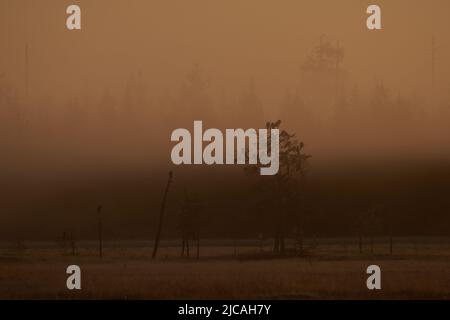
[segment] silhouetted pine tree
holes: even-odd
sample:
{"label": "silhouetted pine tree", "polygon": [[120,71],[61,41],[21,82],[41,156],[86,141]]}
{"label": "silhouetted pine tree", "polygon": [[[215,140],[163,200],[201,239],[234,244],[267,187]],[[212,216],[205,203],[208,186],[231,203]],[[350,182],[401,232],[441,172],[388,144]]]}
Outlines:
{"label": "silhouetted pine tree", "polygon": [[[290,227],[296,226],[298,228],[298,204],[303,181],[305,175],[306,163],[311,156],[304,153],[304,144],[296,139],[295,134],[290,134],[285,130],[280,130],[279,161],[279,172],[273,176],[260,176],[260,170],[261,165],[252,165],[246,166],[245,170],[251,175],[256,176],[258,181],[258,188],[257,195],[259,199],[258,206],[271,216],[272,231],[274,238],[274,245],[273,249],[275,253],[285,254],[285,239]],[[268,130],[268,144],[270,147],[270,142],[271,138],[270,133],[270,129],[279,129],[281,122],[280,120],[276,122],[269,122],[265,125]]]}

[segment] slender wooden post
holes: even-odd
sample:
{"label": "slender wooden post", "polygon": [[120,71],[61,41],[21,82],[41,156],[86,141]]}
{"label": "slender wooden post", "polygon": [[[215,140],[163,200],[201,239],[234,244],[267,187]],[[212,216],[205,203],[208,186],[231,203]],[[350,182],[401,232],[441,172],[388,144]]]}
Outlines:
{"label": "slender wooden post", "polygon": [[[172,171],[170,171],[168,180],[164,194],[161,206],[158,227],[157,232],[155,238],[154,246],[152,256],[153,260],[156,256],[159,245],[162,226],[165,208],[170,185],[172,181],[172,177],[173,177]],[[188,248],[188,253],[189,251],[189,246]]]}
{"label": "slender wooden post", "polygon": [[189,239],[186,240],[187,252],[187,256],[189,259],[190,255],[190,248]]}
{"label": "slender wooden post", "polygon": [[64,255],[67,254],[67,238],[66,233],[64,230],[62,238],[63,240],[62,239],[63,243],[63,253]]}
{"label": "slender wooden post", "polygon": [[303,241],[303,233],[301,233],[300,236],[300,244],[299,242],[300,249],[300,253],[303,254],[303,248],[304,250]]}
{"label": "slender wooden post", "polygon": [[389,239],[390,243],[390,255],[394,254],[393,253],[393,238],[391,235]]}
{"label": "slender wooden post", "polygon": [[99,248],[99,256],[101,260],[103,256],[103,248],[102,229],[102,218],[101,213],[102,207],[100,204],[97,209],[98,217],[98,230]]}
{"label": "slender wooden post", "polygon": [[363,250],[362,245],[362,237],[360,234],[359,239],[359,252],[361,255]]}
{"label": "slender wooden post", "polygon": [[71,232],[70,235],[70,240],[72,252],[72,256],[75,256],[76,251],[75,246],[75,241],[73,236],[73,232]]}
{"label": "slender wooden post", "polygon": [[200,240],[198,235],[197,240],[197,257],[196,255],[197,260],[199,260],[200,254]]}
{"label": "slender wooden post", "polygon": [[181,257],[184,257],[185,247],[185,241],[183,237],[182,242]]}

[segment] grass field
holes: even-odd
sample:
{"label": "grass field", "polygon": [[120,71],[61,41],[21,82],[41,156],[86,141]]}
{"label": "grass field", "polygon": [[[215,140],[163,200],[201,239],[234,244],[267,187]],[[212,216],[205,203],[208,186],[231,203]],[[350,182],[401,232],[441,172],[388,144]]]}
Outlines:
{"label": "grass field", "polygon": [[[195,260],[195,248],[191,248],[191,259],[179,258],[180,250],[176,243],[164,242],[155,261],[151,261],[151,244],[132,242],[109,243],[104,247],[104,259],[98,258],[95,243],[78,244],[75,257],[69,250],[50,244],[4,244],[0,249],[0,298],[61,299],[65,298],[78,299],[212,299],[216,298],[231,299],[320,299],[413,299],[450,298],[450,247],[447,240],[425,239],[416,240],[404,239],[395,243],[393,254],[390,254],[389,245],[381,239],[375,241],[373,248],[366,242],[361,255],[357,243],[347,240],[332,241],[323,239],[307,242],[303,254],[298,256],[291,254],[284,258],[272,256],[268,244],[259,248],[250,242],[240,241],[238,245],[232,245],[228,242],[211,242],[201,247],[200,260]],[[76,264],[82,268],[82,290],[69,291],[66,287],[66,266]],[[382,272],[382,290],[371,291],[366,288],[366,267],[372,264],[380,265]]]}

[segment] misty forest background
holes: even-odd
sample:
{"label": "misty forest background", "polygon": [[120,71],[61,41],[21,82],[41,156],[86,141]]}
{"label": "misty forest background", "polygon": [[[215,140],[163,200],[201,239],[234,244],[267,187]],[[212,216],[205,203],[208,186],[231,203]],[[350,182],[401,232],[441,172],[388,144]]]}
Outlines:
{"label": "misty forest background", "polygon": [[[101,204],[104,239],[153,239],[157,228],[161,202],[169,170],[173,172],[173,180],[169,191],[162,233],[162,239],[184,239],[204,238],[239,239],[308,237],[409,236],[450,236],[450,168],[449,145],[450,98],[435,94],[434,59],[430,62],[429,86],[405,96],[384,84],[382,79],[374,79],[369,87],[360,88],[345,69],[346,50],[338,41],[322,36],[312,43],[309,54],[299,55],[296,79],[279,99],[278,104],[269,108],[261,97],[257,78],[249,76],[247,84],[236,95],[215,89],[213,81],[201,64],[186,66],[186,78],[173,80],[173,90],[160,92],[151,88],[144,72],[137,70],[125,79],[123,89],[84,93],[60,100],[34,93],[30,79],[33,75],[33,48],[23,45],[23,86],[13,86],[5,75],[0,76],[0,173],[1,215],[0,238],[10,241],[53,240],[68,231],[78,239],[97,239],[98,209]],[[193,120],[203,120],[205,127],[230,128],[263,128],[267,123],[281,120],[280,128],[295,136],[297,145],[302,148],[299,167],[291,172],[275,193],[268,178],[251,175],[241,166],[172,166],[170,159],[170,132],[177,128],[192,128]],[[430,56],[434,48],[432,39]]]}

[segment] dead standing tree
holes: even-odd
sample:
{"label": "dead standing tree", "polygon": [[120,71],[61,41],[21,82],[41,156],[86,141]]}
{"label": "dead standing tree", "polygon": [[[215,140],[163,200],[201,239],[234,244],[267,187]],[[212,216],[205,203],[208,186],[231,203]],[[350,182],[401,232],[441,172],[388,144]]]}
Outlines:
{"label": "dead standing tree", "polygon": [[70,233],[70,238],[69,240],[71,248],[71,252],[72,256],[75,256],[77,251],[76,248],[76,244],[72,230]]}
{"label": "dead standing tree", "polygon": [[102,226],[102,217],[101,215],[102,207],[100,204],[97,209],[98,219],[98,231],[99,249],[99,256],[101,260],[103,257],[103,239],[102,237],[103,233]]}
{"label": "dead standing tree", "polygon": [[189,196],[187,190],[185,190],[185,197],[183,205],[180,212],[179,219],[179,230],[181,234],[182,239],[181,250],[181,256],[190,256],[190,247],[189,240],[196,240],[197,244],[197,259],[199,259],[200,252],[200,215],[203,208],[200,203]]}
{"label": "dead standing tree", "polygon": [[152,259],[155,259],[159,245],[162,226],[165,209],[167,198],[170,186],[172,182],[173,175],[172,171],[170,171],[168,180],[164,194],[161,206],[160,214],[159,219],[158,226],[155,238],[154,246],[152,255]]}
{"label": "dead standing tree", "polygon": [[[274,244],[273,251],[283,255],[285,252],[285,239],[287,232],[288,225],[295,220],[292,211],[297,211],[299,210],[290,210],[297,207],[296,203],[299,198],[299,192],[304,176],[306,162],[311,156],[304,153],[304,144],[296,139],[295,134],[290,134],[285,130],[281,130],[279,138],[279,170],[277,174],[273,176],[260,176],[259,174],[261,165],[250,165],[246,167],[246,171],[251,175],[258,176],[259,182],[258,188],[260,193],[265,193],[261,196],[261,200],[266,208],[270,208],[271,216],[272,231],[274,235]],[[267,140],[270,147],[271,143],[271,129],[279,129],[281,122],[279,119],[277,122],[268,122],[266,126],[268,133]],[[248,150],[246,154],[248,160]]]}
{"label": "dead standing tree", "polygon": [[[383,207],[378,205],[371,208],[365,212],[361,213],[356,221],[356,225],[359,235],[359,253],[362,254],[364,245],[363,242],[363,236],[369,237],[370,251],[373,255],[375,250],[374,245],[374,237],[380,234],[383,228],[383,219],[382,215]],[[392,251],[392,245],[390,242],[390,251]]]}

